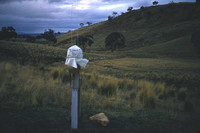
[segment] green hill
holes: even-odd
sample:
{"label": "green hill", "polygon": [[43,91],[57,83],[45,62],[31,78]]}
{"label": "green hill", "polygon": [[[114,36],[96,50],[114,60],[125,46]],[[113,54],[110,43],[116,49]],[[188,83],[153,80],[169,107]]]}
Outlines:
{"label": "green hill", "polygon": [[200,7],[194,3],[178,3],[176,4],[170,4],[158,6],[146,7],[143,9],[134,10],[123,14],[118,16],[110,21],[106,21],[90,26],[84,27],[74,31],[66,33],[62,35],[57,37],[58,40],[57,45],[60,47],[66,48],[74,44],[75,38],[79,35],[93,35],[94,39],[94,43],[91,48],[87,49],[96,50],[105,50],[105,38],[111,33],[116,31],[121,33],[125,36],[126,40],[126,47],[121,50],[125,56],[127,52],[129,56],[130,55],[143,55],[140,53],[144,53],[144,55],[155,56],[173,56],[182,57],[189,56],[187,57],[195,56],[199,56],[195,50],[194,46],[190,43],[190,39],[191,35],[195,29],[200,29],[200,18],[199,14],[200,10]]}

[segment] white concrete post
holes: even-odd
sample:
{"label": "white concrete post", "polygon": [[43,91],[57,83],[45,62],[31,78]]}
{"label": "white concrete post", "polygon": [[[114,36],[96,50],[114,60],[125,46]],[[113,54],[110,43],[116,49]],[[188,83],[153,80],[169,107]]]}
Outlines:
{"label": "white concrete post", "polygon": [[79,97],[80,93],[79,95],[80,87],[80,74],[79,70],[77,71],[73,74],[74,76],[72,82],[72,98],[71,113],[71,128],[74,129],[78,129],[79,117],[79,99],[80,101]]}

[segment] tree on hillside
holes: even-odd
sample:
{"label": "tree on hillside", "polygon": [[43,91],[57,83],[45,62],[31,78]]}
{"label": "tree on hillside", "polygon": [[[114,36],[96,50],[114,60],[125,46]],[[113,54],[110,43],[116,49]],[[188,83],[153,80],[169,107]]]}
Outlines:
{"label": "tree on hillside", "polygon": [[133,10],[133,7],[128,7],[127,11],[129,12]]}
{"label": "tree on hillside", "polygon": [[57,40],[55,36],[54,35],[54,31],[51,29],[50,29],[47,31],[45,30],[44,34],[41,34],[43,38],[44,38],[48,41],[55,43],[57,42]]}
{"label": "tree on hillside", "polygon": [[108,16],[108,21],[111,21],[113,17],[112,16]]}
{"label": "tree on hillside", "polygon": [[92,23],[92,22],[87,22],[86,25],[87,23],[89,27]]}
{"label": "tree on hillside", "polygon": [[84,25],[84,23],[80,23],[81,29]]}
{"label": "tree on hillside", "polygon": [[196,0],[196,3],[199,4],[200,4],[200,0]]}
{"label": "tree on hillside", "polygon": [[112,16],[113,14],[113,18],[114,16],[115,18],[118,13],[114,11],[113,11]]}
{"label": "tree on hillside", "polygon": [[117,32],[114,32],[110,34],[106,37],[105,42],[105,46],[107,49],[112,51],[112,52],[117,49],[119,49],[125,47],[125,38],[121,33]]}
{"label": "tree on hillside", "polygon": [[7,27],[8,32],[15,32],[15,30],[12,26],[8,26],[10,27]]}
{"label": "tree on hillside", "polygon": [[143,11],[144,10],[144,6],[142,6],[139,8]]}
{"label": "tree on hillside", "polygon": [[91,35],[87,35],[85,36],[79,36],[76,41],[76,44],[79,46],[84,50],[82,51],[85,51],[87,46],[90,46],[90,48],[93,43],[93,36]]}
{"label": "tree on hillside", "polygon": [[0,33],[0,40],[2,40],[12,38],[16,38],[17,36],[17,34],[15,30],[12,26],[8,26],[10,27],[2,27]]}
{"label": "tree on hillside", "polygon": [[158,1],[153,1],[153,3],[151,3],[155,6],[158,5]]}

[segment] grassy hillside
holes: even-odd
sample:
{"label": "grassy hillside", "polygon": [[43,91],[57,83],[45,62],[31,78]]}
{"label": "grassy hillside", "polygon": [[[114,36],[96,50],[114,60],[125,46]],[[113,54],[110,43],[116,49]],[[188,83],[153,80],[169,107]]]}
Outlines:
{"label": "grassy hillside", "polygon": [[[140,52],[147,53],[141,49],[137,52],[137,48],[151,46],[152,51],[150,55],[160,55],[163,50],[163,55],[175,56],[179,56],[181,52],[184,56],[193,56],[197,52],[193,50],[193,46],[190,42],[190,37],[192,32],[196,29],[200,29],[200,15],[199,17],[200,7],[192,3],[179,3],[177,4],[170,4],[166,5],[149,7],[145,7],[144,9],[134,10],[130,12],[122,14],[110,21],[107,21],[90,26],[89,26],[73,31],[72,36],[71,35],[71,31],[58,37],[58,46],[66,48],[73,44],[69,40],[75,40],[74,36],[79,35],[89,34],[94,36],[94,43],[90,49],[95,50],[105,50],[105,39],[107,35],[115,31],[120,32],[125,36],[126,40],[126,47],[122,50],[127,51],[132,51],[133,54]],[[175,49],[179,54],[174,55]],[[122,53],[126,56],[126,51]],[[185,40],[188,46],[185,46]],[[190,47],[187,52],[187,47]],[[168,48],[172,48],[172,52],[170,49]],[[152,45],[157,45],[153,47]]]}

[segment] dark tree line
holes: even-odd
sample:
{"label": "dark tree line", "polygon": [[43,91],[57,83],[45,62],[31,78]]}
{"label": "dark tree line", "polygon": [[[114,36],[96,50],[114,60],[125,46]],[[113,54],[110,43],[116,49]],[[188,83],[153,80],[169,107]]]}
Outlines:
{"label": "dark tree line", "polygon": [[[47,30],[49,31],[44,30],[46,31],[42,34],[41,33],[41,38],[43,38],[47,40],[48,41],[55,43],[57,42],[57,40],[54,34],[54,31],[51,29]],[[38,37],[39,37],[39,36],[38,35]]]}
{"label": "dark tree line", "polygon": [[[27,39],[25,40],[28,42],[35,42],[36,39],[41,39],[43,38],[50,42],[56,43],[57,41],[57,39],[56,39],[54,31],[51,29],[47,30],[45,30],[43,34],[39,35],[36,37],[34,37],[29,35],[25,35],[22,37]],[[17,34],[15,30],[12,26],[7,26],[9,27],[2,27],[0,33],[0,40],[5,40],[11,38],[17,38]],[[58,34],[61,34],[59,31]]]}
{"label": "dark tree line", "polygon": [[[56,39],[54,31],[51,29],[47,30],[45,30],[44,33],[41,34],[36,36],[37,37],[29,36],[31,35],[25,36],[24,35],[24,39],[25,37],[27,42],[32,42],[33,44],[36,40],[37,39],[42,39],[43,38],[50,42],[55,43],[57,42],[57,39]],[[59,31],[57,34],[61,34]]]}
{"label": "dark tree line", "polygon": [[3,40],[11,38],[16,38],[17,36],[17,34],[15,30],[12,26],[7,26],[9,27],[2,27],[0,33],[0,40]]}

